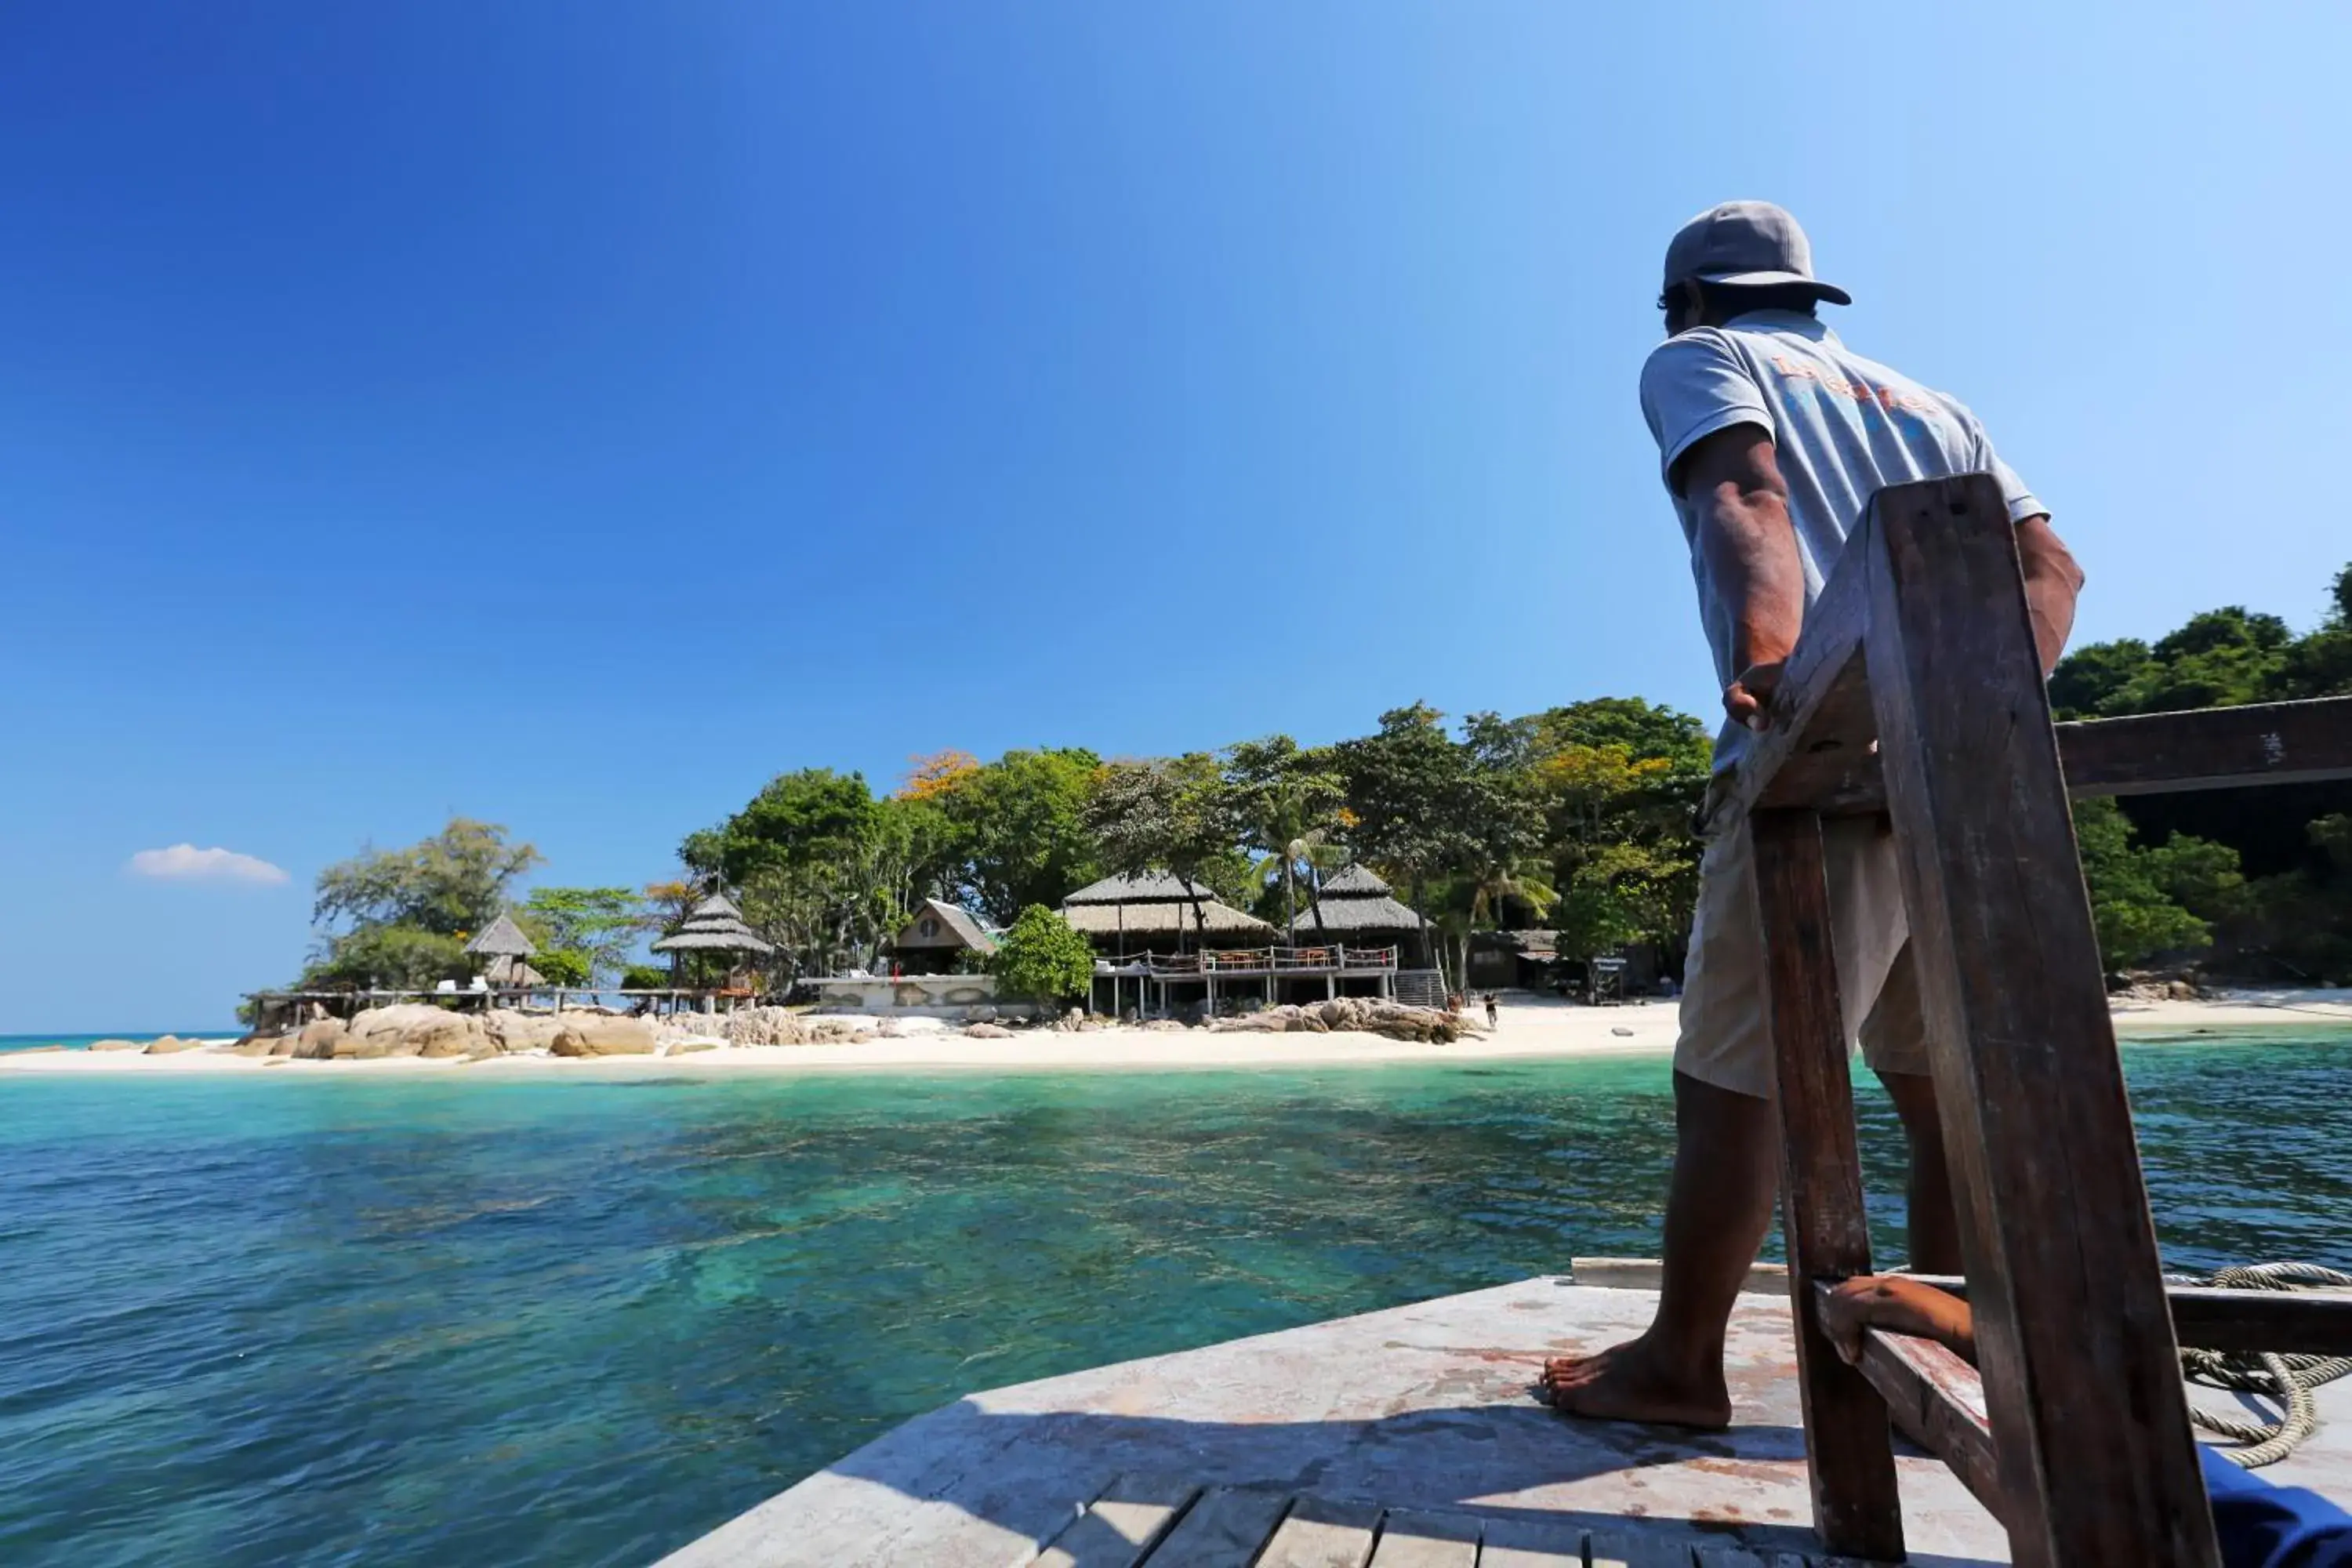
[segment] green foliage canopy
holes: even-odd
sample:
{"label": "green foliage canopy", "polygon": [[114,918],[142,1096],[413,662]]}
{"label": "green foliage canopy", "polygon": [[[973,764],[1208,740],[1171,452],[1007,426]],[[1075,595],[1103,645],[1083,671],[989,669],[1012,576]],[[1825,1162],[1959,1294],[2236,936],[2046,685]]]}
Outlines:
{"label": "green foliage canopy", "polygon": [[1097,772],[1087,805],[1086,824],[1097,845],[1101,865],[1109,872],[1132,874],[1164,868],[1195,891],[1195,927],[1204,934],[1203,900],[1237,900],[1244,899],[1249,862],[1238,847],[1241,836],[1234,798],[1213,757],[1202,752],[1172,758],[1108,763]]}
{"label": "green foliage canopy", "polygon": [[467,936],[493,921],[505,906],[509,886],[542,858],[531,845],[508,843],[504,826],[456,816],[437,834],[401,850],[369,850],[325,869],[316,881],[313,923],[349,922],[352,927],[397,926],[440,934]]}
{"label": "green foliage canopy", "polygon": [[1002,924],[1034,904],[1055,905],[1067,893],[1102,875],[1097,843],[1087,824],[1087,806],[1101,759],[1084,749],[1012,750],[995,762],[966,770],[937,795],[946,831],[943,837],[944,879],[958,900]]}
{"label": "green foliage canopy", "polygon": [[464,979],[471,967],[463,942],[505,909],[509,888],[541,858],[530,845],[509,843],[504,826],[456,816],[436,835],[398,851],[366,850],[321,872],[315,887],[313,919],[320,939],[297,986],[307,989],[349,986],[424,990],[445,979]]}
{"label": "green foliage canopy", "polygon": [[[551,983],[569,986],[591,984],[617,971],[645,924],[646,910],[641,895],[629,888],[550,887],[534,889],[514,916],[542,952],[530,962]],[[562,974],[549,966],[551,959],[563,969]]]}

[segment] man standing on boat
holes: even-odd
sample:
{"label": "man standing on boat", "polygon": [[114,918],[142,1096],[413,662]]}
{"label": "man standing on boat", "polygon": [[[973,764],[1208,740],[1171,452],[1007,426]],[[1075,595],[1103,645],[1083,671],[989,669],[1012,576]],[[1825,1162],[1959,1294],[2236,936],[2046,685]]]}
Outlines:
{"label": "man standing on boat", "polygon": [[[1668,247],[1661,300],[1668,338],[1646,361],[1641,399],[1685,539],[1727,717],[1715,748],[1717,774],[1738,768],[1755,733],[1770,726],[1774,691],[1804,616],[1874,491],[1886,485],[1979,471],[1994,475],[2006,496],[2045,673],[2063,652],[2083,577],[2039,501],[1996,455],[1981,425],[1963,405],[1850,350],[1815,317],[1818,302],[1851,303],[1845,291],[1813,279],[1808,239],[1789,212],[1752,200],[1721,205],[1685,225]],[[1664,1273],[1656,1315],[1643,1336],[1591,1356],[1553,1359],[1542,1378],[1550,1403],[1575,1415],[1723,1427],[1731,1415],[1722,1361],[1728,1317],[1774,1212],[1779,1135],[1763,990],[1763,954],[1745,823],[1716,826],[1704,853],[1675,1062],[1677,1153],[1664,1217]],[[1845,1030],[1886,1086],[1910,1140],[1910,1263],[1920,1271],[1958,1272],[1958,1247],[1891,831],[1883,817],[1825,823],[1825,856]]]}

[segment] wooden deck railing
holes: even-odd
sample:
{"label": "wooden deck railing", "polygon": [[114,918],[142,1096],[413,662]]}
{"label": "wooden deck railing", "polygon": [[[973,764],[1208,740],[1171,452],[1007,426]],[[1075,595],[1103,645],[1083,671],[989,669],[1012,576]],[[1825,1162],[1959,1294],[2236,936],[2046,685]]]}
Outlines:
{"label": "wooden deck railing", "polygon": [[1101,961],[1112,973],[1172,979],[1196,978],[1203,975],[1373,973],[1396,971],[1400,951],[1394,946],[1373,948],[1335,945],[1309,948],[1215,949],[1201,952],[1172,954],[1145,953]]}

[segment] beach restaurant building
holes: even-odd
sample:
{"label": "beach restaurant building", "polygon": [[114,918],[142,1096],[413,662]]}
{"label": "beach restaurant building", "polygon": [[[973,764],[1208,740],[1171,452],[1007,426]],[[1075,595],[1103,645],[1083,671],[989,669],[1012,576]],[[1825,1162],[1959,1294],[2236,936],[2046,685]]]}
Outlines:
{"label": "beach restaurant building", "polygon": [[1397,995],[1401,952],[1396,942],[1377,941],[1378,928],[1365,924],[1348,941],[1318,942],[1304,947],[1283,942],[1276,927],[1214,900],[1206,889],[1163,871],[1105,879],[1068,895],[1061,912],[1094,946],[1097,956],[1090,1010],[1161,1017],[1204,1005],[1211,1014],[1255,1005],[1327,999],[1340,994]]}

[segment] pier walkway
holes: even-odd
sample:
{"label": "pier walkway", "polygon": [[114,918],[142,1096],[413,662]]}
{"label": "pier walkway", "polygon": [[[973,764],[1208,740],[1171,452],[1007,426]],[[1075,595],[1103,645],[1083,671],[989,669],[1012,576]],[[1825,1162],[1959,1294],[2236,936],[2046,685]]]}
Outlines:
{"label": "pier walkway", "polygon": [[[907,1424],[671,1555],[662,1568],[1844,1568],[1849,1560],[1822,1554],[1813,1532],[1784,1273],[1759,1268],[1734,1316],[1728,1347],[1735,1424],[1722,1435],[1564,1418],[1537,1404],[1530,1391],[1543,1356],[1601,1349],[1646,1327],[1656,1302],[1652,1291],[1546,1278],[971,1395]],[[1904,1444],[1896,1458],[1910,1562],[1919,1568],[1979,1568],[2011,1562],[2003,1529],[1942,1463]],[[2323,1426],[2303,1448],[2261,1475],[2344,1497],[2352,1484],[2352,1379],[2318,1391]],[[1579,1278],[1650,1283],[1638,1268],[1580,1260]],[[2192,1401],[2238,1410],[2231,1396],[2195,1388]]]}

